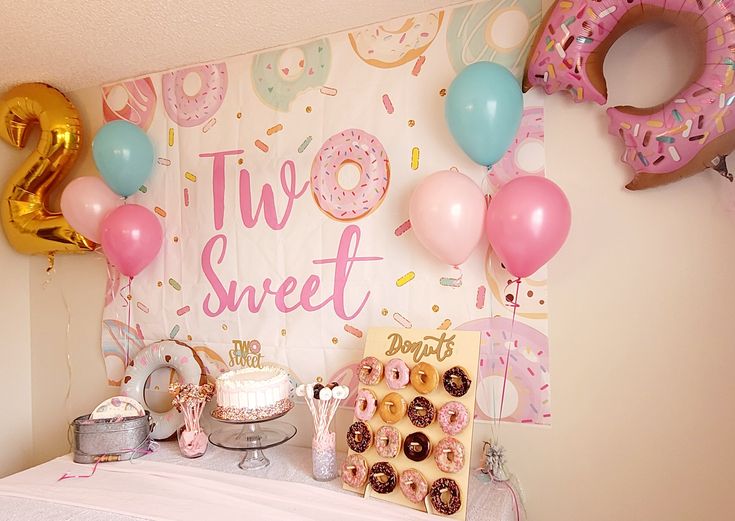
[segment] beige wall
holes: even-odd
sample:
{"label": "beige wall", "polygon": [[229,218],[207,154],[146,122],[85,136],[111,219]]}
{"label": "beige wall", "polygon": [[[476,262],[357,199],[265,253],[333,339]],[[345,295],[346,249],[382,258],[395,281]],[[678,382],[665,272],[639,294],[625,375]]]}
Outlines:
{"label": "beige wall", "polygon": [[[633,194],[622,189],[629,171],[617,161],[622,149],[618,139],[606,135],[606,116],[600,106],[574,105],[564,96],[553,96],[547,101],[547,171],[567,192],[574,211],[572,234],[551,267],[551,362],[553,366],[553,428],[503,424],[500,431],[511,465],[523,484],[531,520],[731,520],[735,497],[730,490],[735,454],[732,445],[735,434],[735,341],[735,320],[732,315],[735,286],[735,224],[716,199],[725,182],[708,173],[665,187]],[[50,285],[43,289],[45,259],[30,260],[30,298],[0,315],[0,326],[24,324],[24,311],[30,306],[32,361],[28,357],[27,332],[0,345],[15,356],[7,370],[20,389],[21,402],[10,405],[24,421],[3,422],[12,429],[0,436],[14,436],[28,447],[29,363],[32,367],[34,463],[66,451],[66,423],[115,391],[106,386],[99,344],[100,317],[105,273],[104,263],[97,255],[60,257]],[[674,92],[688,74],[695,56],[679,32],[648,26],[614,48],[606,68],[613,102],[652,103]],[[24,292],[28,259],[7,252],[4,244],[0,248],[3,311],[8,307],[8,296]],[[89,122],[99,108],[93,89],[74,96]],[[309,444],[309,426],[303,409],[289,416],[300,427],[299,443]],[[476,427],[475,455],[490,432],[487,424]],[[73,380],[67,401],[66,347],[70,348]],[[11,155],[6,147],[0,147],[0,165]],[[343,433],[349,419],[343,413],[338,426]],[[68,340],[66,299],[71,319]],[[88,164],[77,173],[91,173]],[[1,460],[0,471],[11,469]]]}

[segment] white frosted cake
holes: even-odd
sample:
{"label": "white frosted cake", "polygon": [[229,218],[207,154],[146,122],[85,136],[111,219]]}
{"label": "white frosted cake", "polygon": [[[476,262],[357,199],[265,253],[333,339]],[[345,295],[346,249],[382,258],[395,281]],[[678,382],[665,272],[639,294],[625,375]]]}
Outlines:
{"label": "white frosted cake", "polygon": [[248,421],[261,420],[285,413],[292,408],[293,404],[290,399],[291,384],[288,372],[284,369],[279,367],[267,365],[262,368],[246,368],[228,372],[221,375],[216,382],[216,392],[217,406],[212,415],[218,419],[234,421]]}

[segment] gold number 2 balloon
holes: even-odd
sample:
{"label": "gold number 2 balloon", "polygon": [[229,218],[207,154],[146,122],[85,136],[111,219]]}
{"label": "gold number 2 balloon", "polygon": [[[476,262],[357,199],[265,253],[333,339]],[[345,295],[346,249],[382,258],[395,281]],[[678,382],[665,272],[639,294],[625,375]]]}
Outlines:
{"label": "gold number 2 balloon", "polygon": [[81,145],[81,124],[78,112],[71,102],[57,89],[43,83],[29,83],[16,86],[0,97],[0,139],[18,148],[24,148],[31,130],[37,122],[40,127],[40,136],[36,149],[11,176],[2,191],[0,202],[0,217],[4,231],[11,246],[21,253],[32,254],[47,254],[55,252],[76,252],[94,250],[96,245],[74,230],[60,212],[53,212],[48,209],[48,199],[50,191],[59,185],[73,166]]}

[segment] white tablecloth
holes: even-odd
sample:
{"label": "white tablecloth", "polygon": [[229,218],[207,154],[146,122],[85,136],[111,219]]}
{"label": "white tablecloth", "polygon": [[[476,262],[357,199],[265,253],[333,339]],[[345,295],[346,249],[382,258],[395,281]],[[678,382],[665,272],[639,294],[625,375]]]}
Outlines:
{"label": "white tablecloth", "polygon": [[[339,479],[324,483],[315,482],[311,476],[311,450],[287,445],[267,450],[271,465],[264,470],[244,472],[237,467],[241,454],[210,445],[206,454],[199,459],[187,459],[180,456],[176,442],[164,442],[157,452],[134,461],[100,464],[93,478],[56,481],[65,472],[77,475],[89,474],[93,466],[74,464],[71,455],[66,455],[34,468],[0,480],[0,521],[123,521],[158,520],[175,521],[240,518],[245,511],[249,512],[248,519],[267,520],[353,519],[357,520],[380,519],[427,520],[427,514],[398,507],[379,500],[367,499],[342,491]],[[504,485],[484,483],[471,476],[467,520],[472,521],[508,521],[517,519],[513,495]]]}

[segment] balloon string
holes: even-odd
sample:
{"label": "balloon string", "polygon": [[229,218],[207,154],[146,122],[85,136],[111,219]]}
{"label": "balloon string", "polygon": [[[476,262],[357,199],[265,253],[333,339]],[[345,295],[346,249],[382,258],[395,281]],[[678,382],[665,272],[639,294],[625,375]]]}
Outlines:
{"label": "balloon string", "polygon": [[129,351],[131,315],[132,283],[133,277],[128,277],[128,284],[119,289],[119,294],[123,300],[123,307],[127,307],[127,332],[126,337],[125,360],[125,369],[126,371],[129,363]]}
{"label": "balloon string", "polygon": [[510,283],[516,283],[515,297],[513,301],[510,305],[513,309],[512,319],[510,333],[510,340],[507,345],[504,374],[502,390],[501,394],[500,411],[498,419],[501,420],[503,416],[502,415],[504,403],[508,371],[511,346],[513,348],[515,343],[514,338],[514,329],[516,317],[516,311],[519,306],[518,301],[519,290],[521,281],[520,276]]}

